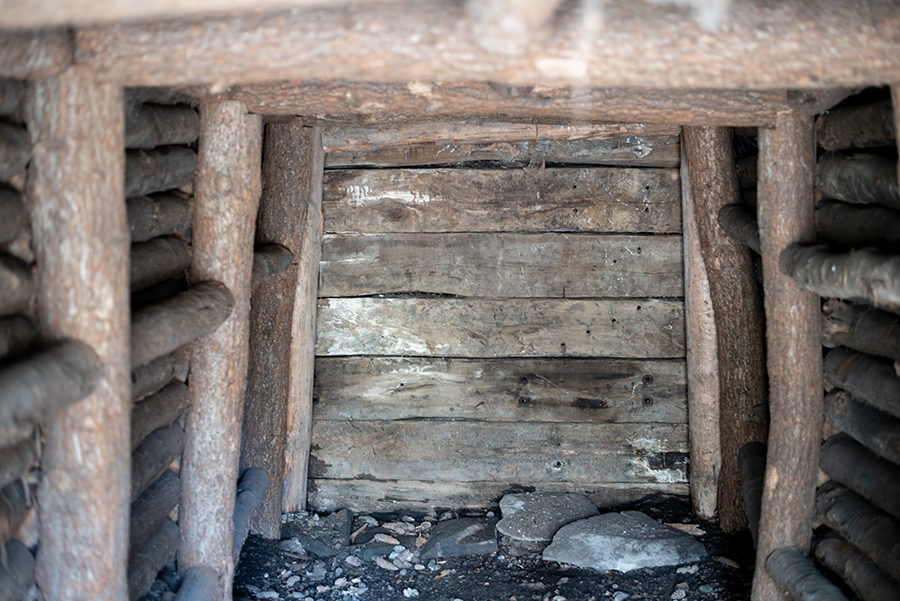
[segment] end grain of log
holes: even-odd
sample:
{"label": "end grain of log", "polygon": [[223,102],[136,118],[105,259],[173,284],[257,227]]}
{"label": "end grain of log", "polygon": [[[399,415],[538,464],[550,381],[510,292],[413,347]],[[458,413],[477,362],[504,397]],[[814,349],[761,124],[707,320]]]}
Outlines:
{"label": "end grain of log", "polygon": [[719,225],[730,235],[756,252],[760,254],[760,246],[759,229],[754,212],[743,204],[731,204],[721,208],[718,214]]}
{"label": "end grain of log", "polygon": [[217,601],[216,595],[217,579],[216,573],[211,568],[192,567],[185,572],[180,585],[173,601]]}
{"label": "end grain of log", "polygon": [[815,556],[824,566],[839,576],[856,594],[861,601],[895,601],[900,598],[900,582],[889,577],[886,573],[855,547],[839,535],[830,531],[817,540],[815,546]]}
{"label": "end grain of log", "polygon": [[826,418],[832,425],[848,434],[871,450],[896,464],[900,465],[900,420],[855,399],[848,392],[841,390],[833,390],[825,396],[824,410]]}
{"label": "end grain of log", "polygon": [[13,188],[4,184],[0,183],[0,245],[8,243],[14,240],[19,236],[20,232],[28,223],[28,215],[20,193]]}
{"label": "end grain of log", "polygon": [[824,321],[823,336],[825,345],[831,347],[842,345],[863,352],[900,361],[900,316],[865,305],[847,303],[838,299],[829,299],[823,306]]}
{"label": "end grain of log", "polygon": [[900,520],[900,466],[880,457],[844,433],[830,437],[822,446],[820,460],[820,467],[829,477],[859,494],[887,513]]}
{"label": "end grain of log", "polygon": [[234,521],[234,544],[233,553],[235,565],[237,564],[244,543],[249,532],[251,518],[261,505],[270,485],[268,473],[257,467],[251,467],[245,471],[238,486],[235,506]]}
{"label": "end grain of log", "polygon": [[6,546],[5,551],[7,559],[6,565],[0,565],[0,601],[20,601],[28,598],[29,591],[34,584],[35,559],[31,552],[21,543],[17,541],[11,541]]}
{"label": "end grain of log", "polygon": [[160,390],[167,384],[174,379],[182,382],[186,381],[189,369],[190,353],[188,347],[182,347],[172,352],[132,369],[132,400],[137,401]]}
{"label": "end grain of log", "polygon": [[191,200],[188,195],[177,191],[171,191],[147,196],[137,196],[127,200],[128,223],[132,242],[144,242],[160,236],[175,235],[186,240],[191,226],[192,210]]}
{"label": "end grain of log", "polygon": [[173,424],[167,427],[158,429],[147,436],[144,440],[132,454],[131,484],[131,498],[135,499],[168,468],[171,463],[181,456],[184,445],[184,433],[182,427],[178,424]]}
{"label": "end grain of log", "polygon": [[896,139],[895,123],[890,99],[874,103],[833,109],[819,116],[816,123],[816,137],[819,145],[828,151],[855,148],[873,148],[893,145]]}
{"label": "end grain of log", "polygon": [[192,184],[197,163],[197,154],[189,148],[176,146],[165,146],[152,150],[129,150],[126,155],[125,192],[127,198],[179,188]]}
{"label": "end grain of log", "polygon": [[861,248],[873,246],[884,252],[900,255],[900,212],[880,205],[855,205],[827,199],[820,202],[817,211],[817,231],[821,241],[852,248]]}
{"label": "end grain of log", "polygon": [[152,535],[162,524],[170,513],[178,504],[180,500],[181,483],[179,477],[173,472],[167,470],[136,499],[131,503],[131,516],[129,536],[129,560],[133,559]]}
{"label": "end grain of log", "polygon": [[900,193],[898,193],[898,181],[897,160],[874,154],[862,153],[827,152],[818,159],[817,187],[824,196],[856,204],[877,203],[895,209],[900,209]]}
{"label": "end grain of log", "polygon": [[178,526],[171,520],[167,518],[153,534],[132,560],[129,564],[127,575],[129,600],[135,601],[149,592],[158,572],[170,561],[175,557],[178,539]]}
{"label": "end grain of log", "polygon": [[845,347],[837,347],[830,351],[824,359],[825,378],[833,386],[848,391],[854,398],[867,402],[874,407],[891,415],[896,418],[900,418],[900,378],[895,374],[893,362],[856,352]]}
{"label": "end grain of log", "polygon": [[69,340],[58,344],[36,355],[7,366],[0,371],[0,446],[11,444],[30,435],[34,427],[59,411],[83,398],[94,390],[100,376],[100,361],[96,353],[87,345],[79,341]]}
{"label": "end grain of log", "polygon": [[126,131],[125,146],[129,149],[148,149],[163,145],[186,144],[193,142],[198,138],[200,129],[199,116],[196,110],[189,106],[183,105],[168,106],[141,103],[140,105],[127,107],[125,125]]}
{"label": "end grain of log", "polygon": [[0,366],[28,352],[32,347],[36,338],[36,328],[31,319],[23,315],[14,315],[0,318]]}
{"label": "end grain of log", "polygon": [[24,476],[27,472],[37,462],[37,444],[33,439],[27,438],[13,445],[7,446],[0,448],[0,488],[4,487],[9,484]]}
{"label": "end grain of log", "polygon": [[0,121],[0,180],[5,180],[23,172],[30,159],[31,148],[28,135],[24,127],[14,125]]}
{"label": "end grain of log", "polygon": [[131,252],[131,263],[130,286],[132,291],[141,290],[153,285],[184,274],[190,266],[191,260],[191,252],[189,246],[182,240],[174,236],[165,236],[132,245]]}
{"label": "end grain of log", "polygon": [[11,117],[17,115],[21,110],[25,92],[25,81],[21,79],[0,77],[0,116],[5,117]]}
{"label": "end grain of log", "polygon": [[215,331],[218,326],[228,318],[234,305],[234,298],[229,290],[220,282],[203,282],[188,290],[158,304],[146,307],[134,313],[132,317],[132,366],[137,366],[175,350],[179,347]]}
{"label": "end grain of log", "polygon": [[795,547],[786,547],[775,550],[766,561],[766,568],[775,583],[787,591],[793,601],[848,601],[845,595],[820,572],[816,568],[812,561]]}
{"label": "end grain of log", "polygon": [[741,473],[741,487],[749,525],[754,544],[756,546],[758,538],[766,460],[766,446],[758,442],[753,442],[745,445],[739,450],[739,462]]}
{"label": "end grain of log", "polygon": [[132,439],[132,450],[136,449],[150,433],[162,427],[168,426],[180,418],[184,413],[189,403],[189,394],[188,387],[182,382],[175,380],[156,393],[146,398],[135,405],[132,411],[131,433]]}
{"label": "end grain of log", "polygon": [[292,252],[288,249],[278,244],[266,244],[255,249],[253,258],[252,277],[252,282],[251,287],[255,288],[263,279],[283,272],[290,267],[294,257]]}
{"label": "end grain of log", "polygon": [[0,255],[0,315],[8,315],[16,313],[26,313],[34,297],[35,293],[34,280],[31,267],[18,259],[7,255]]}

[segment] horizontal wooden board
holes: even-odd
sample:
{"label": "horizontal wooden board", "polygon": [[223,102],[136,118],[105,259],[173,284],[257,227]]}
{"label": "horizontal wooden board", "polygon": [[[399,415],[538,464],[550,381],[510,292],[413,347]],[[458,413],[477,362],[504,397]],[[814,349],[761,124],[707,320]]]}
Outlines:
{"label": "horizontal wooden board", "polygon": [[320,298],[317,319],[317,355],[407,355],[461,357],[550,356],[654,358],[680,358],[685,354],[685,339],[683,303],[675,300],[638,299],[586,300],[554,299],[527,300],[521,299],[495,300],[444,298],[369,298]]}
{"label": "horizontal wooden board", "polygon": [[526,423],[434,420],[374,421],[318,420],[314,423],[308,475],[314,478],[347,479],[402,480],[526,482],[591,482],[678,483],[687,481],[684,454],[688,452],[688,430],[686,425],[652,424],[583,424],[531,422]]}
{"label": "horizontal wooden board", "polygon": [[323,195],[324,228],[326,232],[390,233],[413,232],[557,231],[641,233],[681,233],[681,207],[679,174],[677,170],[659,169],[599,168],[550,168],[530,174],[523,170],[444,169],[426,170],[346,170],[325,172]]}
{"label": "horizontal wooden board", "polygon": [[402,293],[433,293],[472,297],[512,298],[679,297],[683,295],[682,236],[629,236],[625,235],[464,233],[460,234],[333,234],[324,236],[320,272],[319,295],[328,297]]}
{"label": "horizontal wooden board", "polygon": [[391,167],[437,165],[477,161],[490,161],[526,165],[530,163],[556,163],[656,167],[678,167],[680,160],[679,136],[624,136],[597,140],[580,140],[566,141],[542,140],[469,143],[452,143],[330,152],[326,153],[325,166],[330,168],[353,166]]}
{"label": "horizontal wooden board", "polygon": [[314,419],[319,420],[397,420],[415,418],[450,418],[492,421],[588,422],[646,422],[687,423],[685,364],[683,360],[557,359],[448,359],[397,357],[320,357],[316,362]]}
{"label": "horizontal wooden board", "polygon": [[346,508],[358,513],[372,512],[423,511],[468,508],[496,508],[504,494],[526,492],[583,494],[601,509],[635,501],[655,493],[689,495],[689,485],[685,483],[624,484],[616,483],[549,483],[525,484],[476,481],[456,482],[347,480],[313,479],[309,480],[308,504],[311,510],[322,512],[331,512]]}

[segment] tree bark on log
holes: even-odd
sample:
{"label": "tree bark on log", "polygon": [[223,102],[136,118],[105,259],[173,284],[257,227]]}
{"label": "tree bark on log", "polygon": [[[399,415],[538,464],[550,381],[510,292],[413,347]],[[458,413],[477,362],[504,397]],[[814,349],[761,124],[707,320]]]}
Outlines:
{"label": "tree bark on log", "polygon": [[234,525],[233,558],[235,565],[237,565],[243,545],[250,530],[250,520],[261,506],[270,486],[269,476],[261,468],[251,467],[245,471],[237,488],[235,511],[233,519]]}
{"label": "tree bark on log", "polygon": [[[758,219],[760,234],[764,277],[770,424],[760,527],[757,549],[757,566],[765,566],[766,559],[776,549],[793,545],[805,553],[809,549],[822,421],[822,399],[821,318],[818,299],[814,294],[804,291],[778,270],[778,260],[784,248],[793,243],[815,241],[814,189],[815,145],[813,119],[786,113],[778,115],[775,129],[760,130],[759,187]],[[753,583],[752,601],[771,601],[784,598],[764,569],[757,569]]]}
{"label": "tree bark on log", "polygon": [[867,500],[834,481],[830,481],[820,488],[816,497],[816,507],[826,524],[859,549],[890,576],[896,580],[900,580],[900,553],[897,548],[900,544],[900,521],[894,519],[871,504]]}
{"label": "tree bark on log", "polygon": [[189,370],[190,350],[186,347],[180,347],[171,353],[164,355],[137,367],[132,370],[132,401],[138,401],[150,394],[157,392],[174,379],[182,382],[186,381]]}
{"label": "tree bark on log", "polygon": [[690,454],[691,459],[690,488],[695,513],[706,520],[715,518],[721,457],[719,401],[720,390],[716,331],[708,278],[697,233],[697,218],[691,190],[687,161],[682,147],[681,171],[683,240],[685,263],[685,289],[686,353]]}
{"label": "tree bark on log", "polygon": [[798,549],[794,547],[784,547],[776,550],[769,556],[766,562],[766,569],[775,583],[787,592],[793,601],[848,601],[845,595],[820,572],[816,568],[812,561]]}
{"label": "tree bark on log", "polygon": [[27,312],[34,298],[35,288],[31,267],[18,259],[7,255],[0,255],[0,315],[6,315]]}
{"label": "tree bark on log", "polygon": [[5,77],[0,77],[0,116],[7,117],[17,116],[21,111],[25,93],[25,83],[22,79],[18,79]]}
{"label": "tree bark on log", "polygon": [[861,495],[881,509],[900,520],[900,466],[880,457],[855,441],[849,436],[843,433],[831,437],[822,445],[820,467],[829,477]]}
{"label": "tree bark on log", "polygon": [[30,159],[31,151],[28,135],[25,128],[0,121],[0,180],[9,179],[18,174],[24,172],[25,167]]}
{"label": "tree bark on log", "polygon": [[185,450],[182,462],[183,493],[180,513],[179,568],[181,572],[198,565],[215,568],[219,578],[217,595],[226,601],[231,599],[234,496],[239,467],[241,428],[247,374],[249,338],[250,287],[255,223],[259,204],[262,130],[261,118],[247,114],[245,105],[235,102],[201,103],[201,132],[197,180],[195,186],[194,257],[189,280],[194,281],[221,280],[234,296],[234,309],[228,318],[217,330],[194,345],[191,360],[191,408],[187,417]]}
{"label": "tree bark on log", "polygon": [[184,573],[181,584],[173,601],[218,601],[215,595],[217,578],[215,571],[208,568],[192,567]]}
{"label": "tree bark on log", "polygon": [[[11,540],[26,518],[32,502],[35,498],[34,493],[37,488],[23,481],[9,484],[0,489],[0,544],[4,545]],[[26,496],[26,486],[29,490]]]}
{"label": "tree bark on log", "polygon": [[180,347],[212,333],[231,315],[235,300],[231,292],[224,284],[214,281],[198,283],[190,289],[155,305],[148,306],[136,311],[132,317],[132,366],[142,365],[152,360],[174,351]]}
{"label": "tree bark on log", "polygon": [[125,168],[125,193],[127,198],[184,187],[194,182],[194,172],[197,165],[197,154],[189,148],[177,146],[165,146],[151,150],[132,150],[127,152]]}
{"label": "tree bark on log", "polygon": [[279,274],[291,267],[293,259],[293,254],[290,250],[279,244],[267,244],[256,248],[254,252],[252,272],[252,288],[256,288],[261,281],[271,276]]}
{"label": "tree bark on log", "polygon": [[132,291],[138,291],[153,285],[178,276],[184,274],[190,266],[191,258],[191,250],[183,240],[174,236],[165,236],[132,245],[131,254],[131,265],[130,286]]}
{"label": "tree bark on log", "polygon": [[175,380],[153,395],[136,404],[132,411],[131,429],[132,437],[131,442],[132,450],[136,449],[150,433],[160,428],[170,425],[181,417],[189,405],[190,398],[188,387],[182,382]]}
{"label": "tree bark on log", "polygon": [[815,556],[823,565],[836,574],[850,587],[862,601],[894,601],[900,598],[900,582],[889,577],[886,573],[855,547],[835,532],[829,532],[815,542]]}
{"label": "tree bark on log", "polygon": [[831,425],[845,432],[872,451],[900,466],[900,420],[854,399],[847,391],[835,390],[825,396],[824,408],[826,418]]}
{"label": "tree bark on log", "polygon": [[900,212],[880,205],[855,205],[826,199],[820,202],[817,213],[817,227],[820,240],[833,244],[854,248],[874,246],[883,252],[900,255]]}
{"label": "tree bark on log", "polygon": [[46,438],[39,495],[40,549],[38,576],[44,596],[57,600],[97,598],[124,600],[127,595],[125,560],[127,553],[130,386],[129,377],[128,236],[122,176],[124,169],[124,108],[121,87],[96,83],[92,72],[82,67],[73,67],[57,77],[34,82],[29,92],[26,115],[33,146],[43,150],[33,156],[29,174],[31,220],[38,267],[38,316],[43,338],[51,340],[67,337],[81,340],[93,347],[104,366],[95,392],[51,420],[43,429]]}
{"label": "tree bark on log", "polygon": [[792,278],[799,287],[824,297],[831,297],[866,302],[891,311],[900,313],[900,257],[883,254],[867,249],[838,253],[830,251],[825,245],[792,244],[782,252],[779,263],[782,273]]}
{"label": "tree bark on log", "polygon": [[200,126],[198,112],[191,107],[184,105],[167,106],[142,103],[136,103],[126,106],[125,123],[125,146],[129,149],[150,149],[164,145],[189,144],[195,141],[199,135]]}
{"label": "tree bark on log", "polygon": [[869,148],[893,145],[896,139],[895,123],[890,100],[885,100],[875,103],[837,108],[821,115],[816,121],[816,136],[818,144],[827,151],[855,148]]}
{"label": "tree bark on log", "polygon": [[826,197],[857,204],[876,203],[895,209],[900,209],[900,193],[898,193],[898,182],[897,161],[880,155],[864,153],[849,153],[832,151],[823,154],[818,163],[817,186],[820,192]]}
{"label": "tree bark on log", "polygon": [[35,582],[35,559],[31,552],[21,543],[17,541],[12,541],[6,545],[5,551],[8,559],[6,565],[0,565],[0,601],[21,601],[28,598],[28,593]]}
{"label": "tree bark on log", "polygon": [[751,208],[741,204],[732,204],[721,207],[718,214],[718,223],[727,233],[756,252],[760,254],[760,235],[755,213]]}
{"label": "tree bark on log", "polygon": [[893,363],[854,351],[845,347],[837,347],[829,352],[824,360],[825,378],[833,386],[847,391],[855,398],[866,402],[874,407],[900,419],[900,377],[895,373]]}
{"label": "tree bark on log", "polygon": [[731,130],[726,128],[690,127],[684,129],[683,137],[698,225],[698,235],[708,275],[717,336],[720,394],[721,465],[718,504],[721,526],[726,532],[746,527],[746,516],[741,495],[738,450],[748,442],[765,440],[766,427],[764,342],[760,301],[749,250],[719,229],[716,219],[719,209],[726,204],[737,202],[738,191],[733,159]]}
{"label": "tree bark on log", "polygon": [[0,318],[0,365],[27,353],[33,346],[36,338],[36,329],[32,320],[23,315],[12,315],[12,316]]}
{"label": "tree bark on log", "polygon": [[131,489],[131,498],[135,499],[163,473],[174,460],[181,456],[184,446],[184,433],[182,427],[176,423],[151,433],[132,454]]}
{"label": "tree bark on log", "polygon": [[187,195],[177,191],[171,191],[147,196],[139,196],[128,199],[127,206],[129,227],[132,243],[139,242],[145,242],[160,236],[175,235],[186,240],[191,226],[192,211],[191,198]]}
{"label": "tree bark on log", "polygon": [[178,541],[178,526],[171,520],[167,518],[162,524],[151,536],[145,544],[131,561],[127,570],[128,594],[130,601],[135,601],[149,592],[158,572],[170,561],[175,558]]}
{"label": "tree bark on log", "polygon": [[830,299],[823,305],[824,323],[824,345],[831,347],[842,345],[863,352],[900,361],[900,316],[865,305],[853,305],[837,299]]}
{"label": "tree bark on log", "polygon": [[0,448],[0,488],[4,487],[23,476],[35,463],[37,459],[37,444],[34,440],[24,439],[18,443]]}
{"label": "tree bark on log", "polygon": [[758,442],[745,444],[740,450],[739,459],[742,491],[749,527],[755,547],[757,546],[761,513],[761,508],[766,462],[766,445]]}
{"label": "tree bark on log", "polygon": [[129,560],[133,559],[152,535],[161,525],[180,501],[181,485],[180,479],[174,472],[167,470],[137,498],[131,503],[131,514],[129,538]]}
{"label": "tree bark on log", "polygon": [[90,346],[79,341],[69,340],[56,345],[36,355],[9,365],[0,370],[0,428],[0,446],[9,445],[29,436],[37,425],[46,423],[65,409],[94,392],[102,379],[101,360]]}
{"label": "tree bark on log", "polygon": [[28,223],[28,215],[20,193],[13,188],[4,184],[0,183],[0,245],[8,243],[16,239],[22,230]]}

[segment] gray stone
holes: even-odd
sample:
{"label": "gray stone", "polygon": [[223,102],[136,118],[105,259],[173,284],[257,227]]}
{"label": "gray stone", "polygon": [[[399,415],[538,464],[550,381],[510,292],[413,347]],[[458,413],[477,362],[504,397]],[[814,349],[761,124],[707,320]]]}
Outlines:
{"label": "gray stone", "polygon": [[508,538],[503,541],[510,543],[510,548],[514,551],[540,552],[550,543],[555,533],[562,527],[574,521],[598,515],[599,511],[586,496],[569,493],[562,494],[546,493],[506,494],[500,501],[502,518],[497,524],[497,531]]}
{"label": "gray stone", "polygon": [[427,543],[422,547],[421,558],[425,560],[436,558],[455,557],[496,552],[498,549],[495,528],[497,522],[496,518],[460,518],[440,522],[435,525]]}
{"label": "gray stone", "polygon": [[702,544],[689,535],[661,524],[641,512],[626,511],[621,513],[609,513],[570,523],[559,530],[552,542],[544,551],[543,558],[547,560],[605,571],[614,570],[625,572],[641,568],[684,564],[702,560],[708,555]]}
{"label": "gray stone", "polygon": [[355,545],[352,547],[353,553],[365,561],[370,561],[377,556],[385,556],[390,554],[393,550],[394,546],[388,543],[384,543],[373,540],[360,545]]}
{"label": "gray stone", "polygon": [[281,539],[287,539],[296,538],[307,551],[319,557],[330,557],[336,555],[350,544],[350,538],[352,523],[352,515],[349,510],[343,509],[329,515],[323,519],[313,516],[314,519],[299,517],[295,519],[284,521],[281,528]]}

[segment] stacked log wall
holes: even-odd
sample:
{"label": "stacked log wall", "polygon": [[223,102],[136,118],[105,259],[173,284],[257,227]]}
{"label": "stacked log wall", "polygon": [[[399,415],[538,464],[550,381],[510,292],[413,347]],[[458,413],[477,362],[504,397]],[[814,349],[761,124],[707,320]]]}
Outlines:
{"label": "stacked log wall", "polygon": [[[442,154],[456,152],[458,145],[436,145],[425,152],[391,148],[403,167],[413,155],[419,168],[327,169],[323,194],[324,234],[320,272],[312,444],[309,465],[309,506],[323,512],[345,507],[366,511],[492,505],[509,490],[578,491],[605,505],[659,491],[687,494],[686,457],[688,453],[680,189],[677,136],[645,141],[645,153],[634,152],[641,138],[603,140],[585,153],[581,143],[553,142],[553,155],[567,166],[550,164],[550,152],[530,151],[511,162],[448,165]],[[354,153],[357,165],[385,165],[385,150]],[[326,153],[326,166],[339,164]]]}

